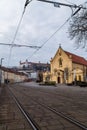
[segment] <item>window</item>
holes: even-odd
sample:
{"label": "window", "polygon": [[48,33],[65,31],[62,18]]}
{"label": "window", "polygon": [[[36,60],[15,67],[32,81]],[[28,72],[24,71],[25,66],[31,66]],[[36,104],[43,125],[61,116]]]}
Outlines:
{"label": "window", "polygon": [[63,61],[61,57],[59,60],[59,67],[62,67],[62,61]]}

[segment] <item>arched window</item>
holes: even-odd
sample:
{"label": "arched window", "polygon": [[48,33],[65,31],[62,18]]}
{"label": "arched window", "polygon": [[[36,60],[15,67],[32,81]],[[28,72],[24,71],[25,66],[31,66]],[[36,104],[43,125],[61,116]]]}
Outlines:
{"label": "arched window", "polygon": [[62,58],[59,58],[59,67],[62,67],[62,60],[63,62]]}

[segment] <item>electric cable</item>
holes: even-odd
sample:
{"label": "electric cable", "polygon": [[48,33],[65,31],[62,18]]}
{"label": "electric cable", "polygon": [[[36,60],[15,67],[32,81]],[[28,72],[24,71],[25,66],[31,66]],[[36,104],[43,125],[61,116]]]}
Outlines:
{"label": "electric cable", "polygon": [[[19,22],[16,30],[15,34],[11,43],[12,45],[10,51],[8,63],[9,64],[11,57],[12,50],[14,43],[15,40],[20,26],[22,21],[25,10],[27,6],[32,0],[26,0],[24,7],[24,9]],[[73,15],[75,15],[82,7],[77,6],[79,7],[76,12],[73,12],[75,13],[71,15],[71,17],[69,17],[64,23],[64,24],[59,27],[47,40],[42,44],[40,48],[39,48],[35,51],[34,52],[31,56],[32,57],[35,53],[36,55],[36,52],[40,50],[53,36],[62,28],[63,28],[64,25],[70,20]],[[65,4],[64,3],[64,5],[65,5]]]}
{"label": "electric cable", "polygon": [[57,29],[45,42],[39,47],[41,48],[36,49],[32,54],[31,56],[26,59],[28,59],[32,58],[33,55],[37,53],[37,51],[38,51],[51,39],[59,30],[60,32],[60,28],[61,30],[65,24],[72,18],[70,17],[58,28]]}
{"label": "electric cable", "polygon": [[23,18],[24,12],[24,10],[21,16],[20,20],[17,27],[15,34],[11,43],[12,45],[10,49],[10,51],[8,61],[8,67],[10,62],[12,51],[13,45],[15,40],[20,26]]}
{"label": "electric cable", "polygon": [[20,19],[15,33],[13,39],[11,43],[12,45],[10,49],[10,51],[8,61],[8,67],[10,62],[12,51],[12,47],[13,49],[14,42],[18,33],[22,20],[25,12],[25,10],[27,6],[32,0],[26,0],[22,14]]}
{"label": "electric cable", "polygon": [[40,48],[39,48],[35,51],[33,52],[31,56],[26,59],[28,59],[32,58],[32,56],[38,52],[50,39],[59,31],[63,28],[66,23],[77,13],[78,13],[78,12],[81,8],[80,6],[67,20],[59,27],[57,29],[46,41],[42,44]]}

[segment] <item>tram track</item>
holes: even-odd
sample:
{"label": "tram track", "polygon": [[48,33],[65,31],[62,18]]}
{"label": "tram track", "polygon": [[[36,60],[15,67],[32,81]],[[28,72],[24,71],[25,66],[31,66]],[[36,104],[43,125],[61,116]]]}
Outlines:
{"label": "tram track", "polygon": [[[49,106],[46,105],[48,104],[43,104],[39,102],[34,98],[33,98],[28,95],[24,93],[26,92],[22,92],[20,93],[24,95],[23,96],[29,97],[29,99],[34,101],[35,102],[36,102],[40,105],[54,113],[59,116],[71,123],[79,127],[80,129],[87,130],[87,126],[86,126],[77,120],[76,120],[69,116],[66,116],[63,112],[59,112],[57,111],[53,108]],[[18,93],[18,90],[17,91]]]}
{"label": "tram track", "polygon": [[[19,101],[16,96],[15,96],[11,90],[12,89],[9,89],[10,93],[18,107],[24,116],[27,121],[31,126],[32,128],[32,130],[40,130],[40,128],[38,128],[37,124],[35,122],[25,110],[23,106]],[[9,87],[8,86],[8,88],[9,88]]]}
{"label": "tram track", "polygon": [[[29,91],[33,91],[32,90],[36,92],[38,92],[38,96],[40,93],[41,97],[45,94],[46,95],[43,101],[42,98],[36,97],[38,101],[39,99],[40,102],[44,102],[45,104],[46,100],[47,102],[46,97],[49,97],[47,99],[53,98],[51,99],[53,99],[55,95],[55,100],[53,101],[57,101],[60,103],[56,105],[54,102],[54,106],[51,101],[50,99],[49,101],[49,105],[53,107],[53,106],[57,108],[58,108],[59,111],[63,110],[61,109],[64,108],[63,111],[65,114],[68,114],[72,116],[72,117],[77,119],[78,120],[76,116],[75,117],[74,113],[73,115],[71,110],[73,109],[73,111],[75,114],[77,109],[77,114],[76,115],[78,115],[81,113],[79,111],[83,112],[83,114],[82,112],[83,116],[85,116],[84,113],[85,110],[86,112],[87,107],[86,102],[86,98],[84,97],[84,100],[82,101],[79,100],[81,100],[83,99],[83,96],[82,98],[80,94],[80,98],[79,95],[77,99],[77,96],[74,95],[72,96],[67,95],[59,93],[60,92],[56,93],[58,92],[52,92],[52,90],[49,94],[49,90],[47,93],[47,91],[43,89],[43,86],[41,91],[41,87],[40,90],[38,88],[32,89],[32,87],[26,87],[25,89],[23,86],[19,86],[24,88],[22,88],[27,93],[26,89],[29,89]],[[66,106],[70,105],[71,103],[71,106],[69,106],[70,109],[66,108]],[[32,98],[32,95],[28,92],[29,96],[30,94]],[[58,100],[61,99],[61,102]],[[66,103],[64,103],[65,100]],[[79,102],[77,101],[81,101]],[[82,109],[81,107],[82,105]],[[64,105],[65,104],[67,105]]]}
{"label": "tram track", "polygon": [[[69,98],[71,96],[69,93],[69,92],[65,95],[57,91],[57,92],[52,92],[52,89],[50,93],[44,90],[43,87],[42,88],[39,88],[37,89],[37,88],[34,88],[35,90],[33,90],[39,92],[43,94],[44,93],[52,97],[54,97],[53,95],[55,95],[56,98],[61,97],[61,99],[66,99],[67,101],[72,102],[73,99],[76,100],[77,97],[76,97],[76,95],[72,95],[72,98]],[[28,86],[26,88],[29,88],[29,90],[32,90],[33,87],[31,86],[28,87]],[[78,102],[74,102],[74,104],[76,104],[76,105],[79,104]],[[80,97],[81,100],[81,94],[78,96],[78,99]],[[24,88],[23,86],[20,85],[20,87],[23,87]],[[84,98],[85,99],[85,97]],[[30,88],[29,87],[30,87]],[[55,90],[56,91],[56,90]],[[85,101],[86,101],[86,100]]]}
{"label": "tram track", "polygon": [[7,87],[3,87],[5,88],[1,88],[0,101],[0,130],[41,130],[39,129],[38,129],[32,119],[31,120],[27,112],[26,111],[25,112],[23,108],[16,98],[10,90],[9,91]]}

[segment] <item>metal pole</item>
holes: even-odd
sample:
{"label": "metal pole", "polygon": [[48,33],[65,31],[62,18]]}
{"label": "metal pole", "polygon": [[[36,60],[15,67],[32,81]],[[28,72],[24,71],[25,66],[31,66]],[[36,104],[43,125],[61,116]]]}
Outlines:
{"label": "metal pole", "polygon": [[46,0],[37,0],[37,1],[50,3],[53,4],[54,4],[55,7],[66,6],[72,8],[77,8],[86,9],[86,8],[82,6],[80,7],[81,6],[67,4],[58,2]]}
{"label": "metal pole", "polygon": [[0,85],[1,87],[2,79],[2,60],[5,58],[1,58],[0,63],[1,61],[0,68]]}

